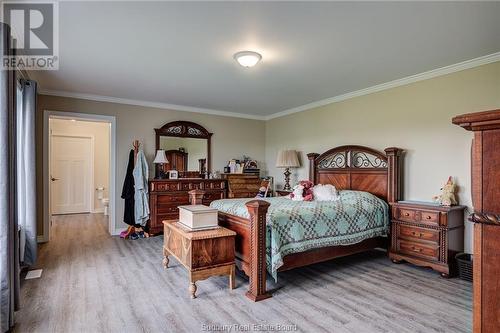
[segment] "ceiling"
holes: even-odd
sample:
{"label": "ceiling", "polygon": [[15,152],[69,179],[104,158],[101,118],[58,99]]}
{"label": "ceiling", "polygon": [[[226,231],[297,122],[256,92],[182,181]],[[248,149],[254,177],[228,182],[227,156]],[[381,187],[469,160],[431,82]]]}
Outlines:
{"label": "ceiling", "polygon": [[[161,104],[169,104],[178,109],[226,111],[258,118],[416,74],[494,53],[500,52],[500,3],[446,2],[435,3],[395,2],[272,2],[74,2],[60,2],[60,63],[58,71],[37,71],[32,75],[40,84],[42,92],[65,95],[84,94]],[[263,59],[255,68],[247,69],[239,66],[231,56],[240,50],[253,50],[262,54]]]}

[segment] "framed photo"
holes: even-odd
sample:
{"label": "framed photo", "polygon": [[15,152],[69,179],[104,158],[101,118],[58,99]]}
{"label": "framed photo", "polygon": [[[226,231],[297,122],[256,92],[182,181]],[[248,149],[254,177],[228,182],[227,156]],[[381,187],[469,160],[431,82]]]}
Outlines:
{"label": "framed photo", "polygon": [[178,171],[174,170],[169,170],[168,172],[169,176],[169,179],[178,179]]}

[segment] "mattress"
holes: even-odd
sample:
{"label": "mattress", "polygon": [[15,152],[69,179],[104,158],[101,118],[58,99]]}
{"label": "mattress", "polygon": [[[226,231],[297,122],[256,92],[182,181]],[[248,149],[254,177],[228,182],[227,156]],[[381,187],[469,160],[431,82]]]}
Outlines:
{"label": "mattress", "polygon": [[[260,199],[270,203],[266,218],[266,258],[268,271],[277,281],[277,271],[283,264],[283,258],[289,254],[298,253],[322,247],[354,244],[370,238],[387,235],[389,231],[389,208],[386,202],[370,193],[366,192],[346,190],[339,192],[339,201],[294,201],[286,197],[264,198]],[[213,201],[210,206],[222,212],[245,218],[250,218],[245,204],[255,198],[246,198],[244,199],[225,199]]]}

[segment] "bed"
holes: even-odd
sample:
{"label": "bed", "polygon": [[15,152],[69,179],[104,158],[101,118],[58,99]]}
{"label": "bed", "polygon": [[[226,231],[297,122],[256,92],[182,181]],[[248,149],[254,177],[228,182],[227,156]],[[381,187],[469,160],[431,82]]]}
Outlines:
{"label": "bed", "polygon": [[[245,296],[256,302],[272,296],[266,289],[266,278],[267,270],[276,279],[279,272],[377,248],[388,248],[389,203],[401,200],[402,150],[397,148],[386,148],[385,153],[363,146],[339,146],[331,149],[322,154],[311,153],[307,155],[309,162],[309,179],[316,184],[333,184],[340,192],[340,200],[331,202],[295,202],[283,197],[262,199],[226,199],[212,202],[212,206],[219,210],[219,224],[237,233],[235,248],[238,267],[249,276],[249,288]],[[201,191],[193,191],[190,196],[193,204],[199,203],[203,196]]]}

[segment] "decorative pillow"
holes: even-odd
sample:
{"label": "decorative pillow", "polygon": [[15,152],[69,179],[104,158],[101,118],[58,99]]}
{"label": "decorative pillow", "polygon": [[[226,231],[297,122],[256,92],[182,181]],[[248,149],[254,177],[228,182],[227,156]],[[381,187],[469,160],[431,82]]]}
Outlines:
{"label": "decorative pillow", "polygon": [[314,199],[318,201],[335,201],[339,199],[339,197],[336,189],[333,185],[329,184],[324,185],[322,184],[318,184],[313,187],[313,191]]}

